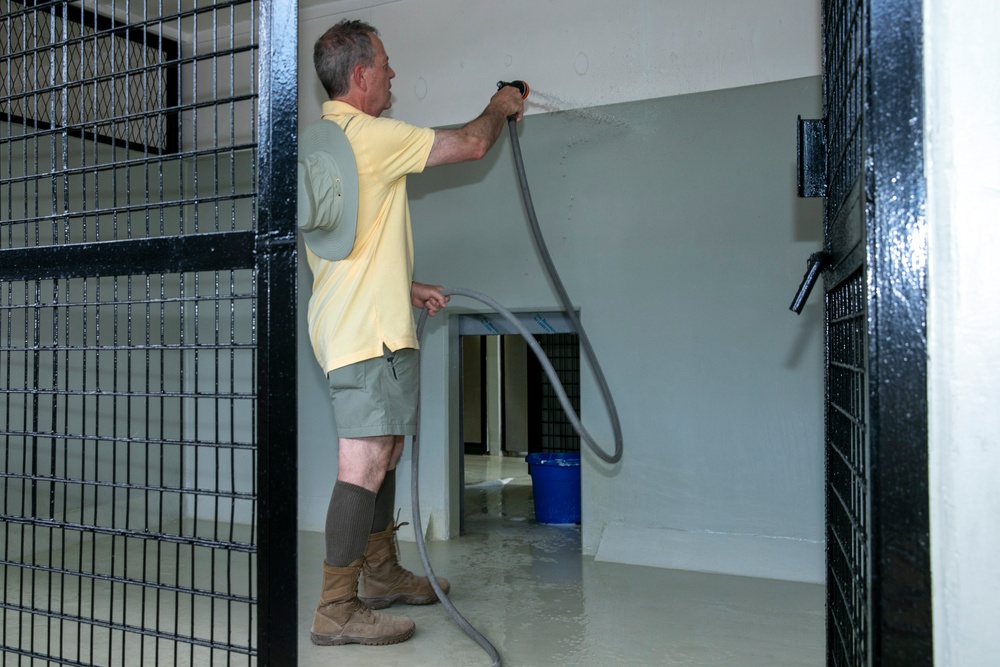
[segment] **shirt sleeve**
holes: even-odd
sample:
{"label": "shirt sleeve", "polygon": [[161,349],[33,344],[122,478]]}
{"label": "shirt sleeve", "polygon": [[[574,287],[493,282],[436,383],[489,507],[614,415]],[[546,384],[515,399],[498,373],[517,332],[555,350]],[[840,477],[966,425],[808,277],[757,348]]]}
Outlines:
{"label": "shirt sleeve", "polygon": [[387,185],[408,174],[423,172],[434,141],[434,129],[417,127],[398,120],[378,118],[364,129],[364,142],[368,149],[369,158],[373,161],[372,172],[379,175]]}

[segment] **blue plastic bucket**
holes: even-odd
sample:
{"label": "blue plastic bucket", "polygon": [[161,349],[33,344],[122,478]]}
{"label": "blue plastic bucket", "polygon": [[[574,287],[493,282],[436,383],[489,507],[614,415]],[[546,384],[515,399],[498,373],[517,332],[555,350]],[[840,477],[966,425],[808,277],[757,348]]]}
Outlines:
{"label": "blue plastic bucket", "polygon": [[534,507],[537,522],[545,524],[573,524],[581,522],[581,474],[579,453],[533,453],[526,456],[532,481]]}

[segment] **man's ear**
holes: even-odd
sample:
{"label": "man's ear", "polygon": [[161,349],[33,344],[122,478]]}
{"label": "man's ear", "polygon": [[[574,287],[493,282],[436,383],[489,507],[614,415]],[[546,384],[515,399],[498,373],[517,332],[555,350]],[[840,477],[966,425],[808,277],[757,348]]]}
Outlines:
{"label": "man's ear", "polygon": [[367,68],[364,64],[357,64],[352,71],[352,83],[364,92],[367,92],[367,82],[365,77]]}

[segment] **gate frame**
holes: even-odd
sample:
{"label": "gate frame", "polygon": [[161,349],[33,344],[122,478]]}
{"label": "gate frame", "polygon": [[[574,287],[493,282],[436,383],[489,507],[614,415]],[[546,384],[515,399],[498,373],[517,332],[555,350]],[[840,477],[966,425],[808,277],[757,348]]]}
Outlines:
{"label": "gate frame", "polygon": [[[933,624],[931,595],[928,466],[926,181],[924,171],[923,10],[921,0],[838,0],[824,0],[824,121],[800,123],[800,196],[824,196],[824,293],[831,294],[860,268],[863,276],[867,387],[860,399],[865,406],[860,425],[865,431],[867,527],[867,572],[850,574],[863,577],[863,627],[852,629],[865,635],[861,665],[933,665]],[[834,112],[849,94],[830,85],[834,68],[858,65],[847,57],[859,45],[861,99],[847,99],[861,115],[861,123],[847,132],[861,132],[861,150],[851,155],[842,117],[832,118]],[[831,321],[828,307],[826,318],[826,371],[827,533],[831,530],[831,430]],[[838,620],[834,615],[836,550],[827,545],[827,665],[840,665],[831,643]],[[857,34],[826,25],[836,9],[861,11]],[[852,158],[860,160],[854,186],[833,188],[835,171]]]}
{"label": "gate frame", "polygon": [[297,321],[296,169],[298,122],[298,4],[296,0],[261,0],[259,128],[258,156],[260,161],[259,220],[256,254],[263,330],[259,342],[258,432],[259,436],[258,507],[260,521],[258,572],[258,656],[260,665],[297,667],[298,594],[297,505]]}
{"label": "gate frame", "polygon": [[873,534],[872,538],[873,664],[920,666],[933,664],[928,476],[926,183],[924,169],[923,9],[920,0],[869,0],[868,72],[866,126],[868,151],[873,179],[866,182],[867,252],[868,272]]}
{"label": "gate frame", "polygon": [[297,317],[297,246],[295,169],[298,116],[298,3],[293,0],[247,0],[259,5],[259,55],[256,158],[260,174],[256,189],[258,225],[255,230],[141,238],[63,245],[0,249],[0,280],[31,280],[74,278],[100,275],[102,270],[117,271],[127,262],[128,273],[145,274],[253,269],[257,276],[258,329],[257,334],[257,505],[257,665],[296,667],[298,651],[297,538]]}

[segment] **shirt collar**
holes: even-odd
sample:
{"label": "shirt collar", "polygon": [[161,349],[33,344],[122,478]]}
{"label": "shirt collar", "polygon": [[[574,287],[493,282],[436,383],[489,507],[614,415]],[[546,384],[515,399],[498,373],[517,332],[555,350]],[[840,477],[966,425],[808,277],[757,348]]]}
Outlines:
{"label": "shirt collar", "polygon": [[329,100],[322,103],[322,117],[327,118],[328,116],[363,113],[355,107],[345,102],[336,100]]}

